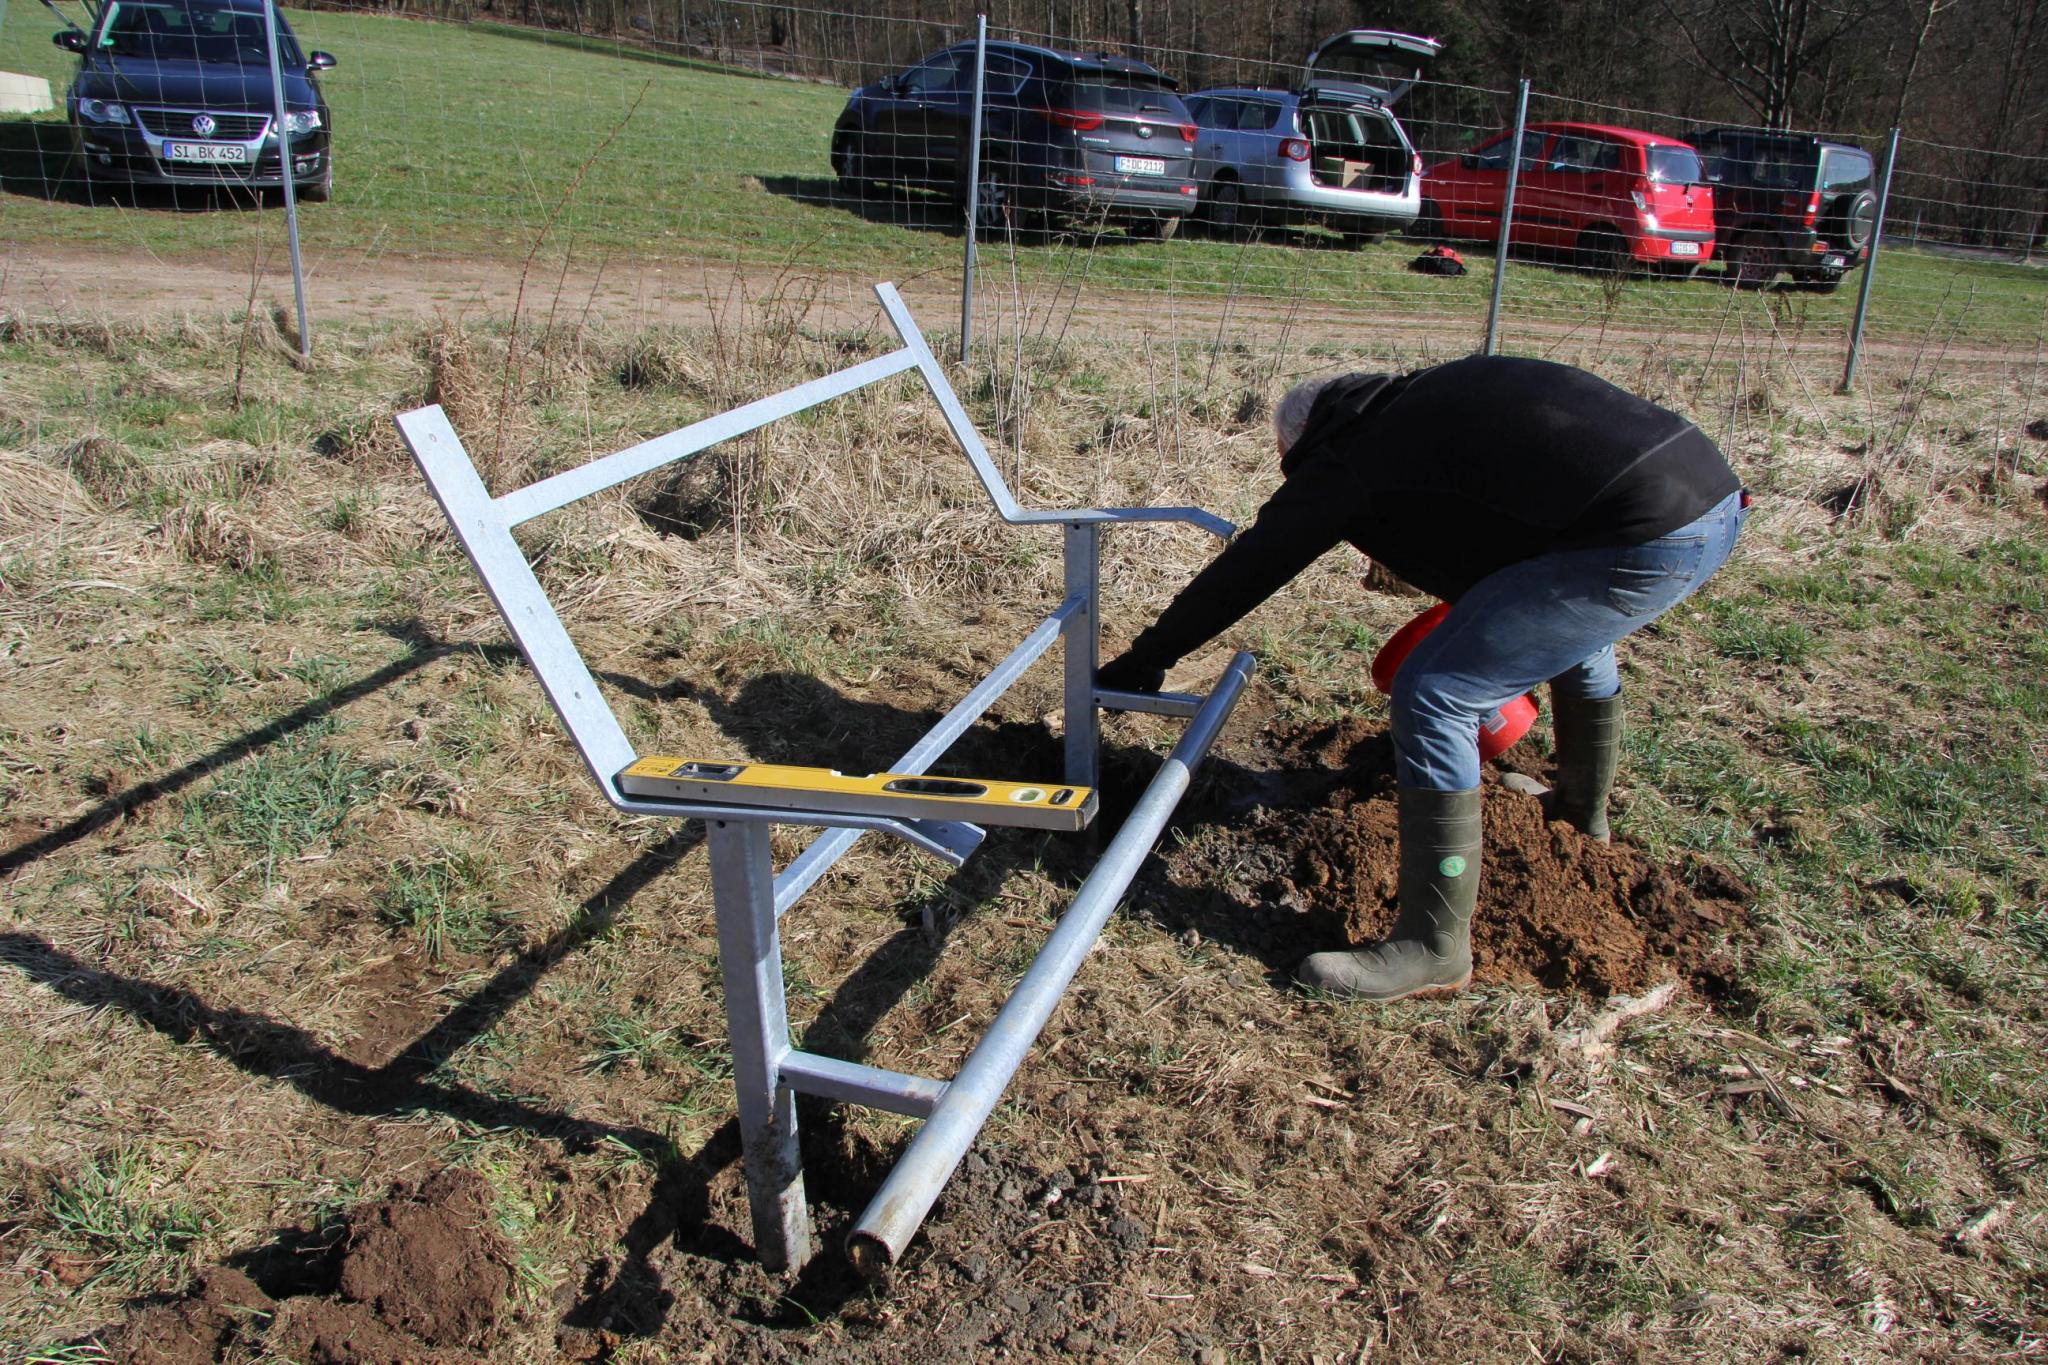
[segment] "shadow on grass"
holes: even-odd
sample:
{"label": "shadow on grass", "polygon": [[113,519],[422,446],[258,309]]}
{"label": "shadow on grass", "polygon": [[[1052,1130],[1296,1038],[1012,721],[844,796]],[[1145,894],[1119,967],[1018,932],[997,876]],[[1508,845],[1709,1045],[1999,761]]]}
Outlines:
{"label": "shadow on grass", "polygon": [[[200,1044],[248,1074],[277,1081],[338,1112],[365,1117],[437,1112],[480,1127],[529,1131],[581,1152],[607,1141],[636,1151],[659,1172],[648,1202],[621,1236],[619,1261],[596,1268],[564,1326],[644,1337],[658,1333],[674,1300],[653,1260],[665,1244],[729,1265],[751,1259],[750,1247],[711,1217],[710,1183],[741,1154],[737,1124],[729,1121],[687,1157],[659,1133],[597,1121],[435,1078],[444,1062],[502,1021],[556,964],[609,931],[629,903],[700,844],[702,829],[693,822],[641,854],[582,902],[565,927],[515,957],[387,1063],[376,1067],[353,1061],[289,1022],[209,1000],[181,985],[109,972],[25,929],[0,934],[0,960],[77,1005],[117,1009],[175,1042]],[[1129,811],[1159,760],[1147,750],[1114,746],[1103,750],[1103,807],[1094,841],[996,829],[978,856],[933,889],[898,906],[904,925],[840,984],[802,1033],[805,1047],[846,1060],[862,1060],[872,1030],[936,964],[951,929],[1024,867],[1075,887],[1088,875],[1096,845]],[[651,701],[695,700],[748,754],[859,769],[885,764],[930,728],[939,714],[849,698],[808,675],[784,672],[756,676],[728,695],[684,680],[656,685],[626,675],[602,675],[620,691]],[[387,629],[414,646],[409,653],[166,774],[117,794],[73,821],[0,856],[0,876],[43,857],[284,738],[460,649],[402,622]],[[1056,774],[1061,744],[1042,724],[1011,722],[973,727],[956,744],[947,765],[1019,777]],[[832,1109],[807,1103],[804,1146],[813,1157],[812,1197],[848,1212],[878,1184],[892,1158],[871,1151],[848,1170]],[[767,1326],[805,1329],[867,1290],[845,1259],[828,1251],[814,1259],[774,1308],[756,1315]],[[1227,791],[1260,791],[1269,777],[1211,757],[1202,774]],[[289,1234],[275,1247],[244,1253],[248,1265],[276,1268]],[[496,663],[518,657],[502,644],[480,651]]]}
{"label": "shadow on grass", "polygon": [[946,193],[868,183],[851,187],[830,176],[782,176],[760,176],[761,186],[770,193],[795,202],[849,213],[866,222],[958,237],[962,235],[963,208]]}
{"label": "shadow on grass", "polygon": [[158,212],[195,213],[226,211],[257,211],[281,202],[281,191],[259,191],[239,184],[145,185],[90,180],[73,148],[68,124],[45,119],[0,118],[0,193],[89,207],[123,206]]}
{"label": "shadow on grass", "polygon": [[460,648],[473,649],[495,663],[521,657],[512,646],[459,647],[425,639],[400,626],[398,631],[414,642],[414,651],[353,682],[334,689],[293,710],[164,775],[121,791],[65,824],[0,853],[0,879],[9,876],[30,863],[70,845],[117,821],[321,720],[342,707],[382,689]]}
{"label": "shadow on grass", "polygon": [[[762,176],[758,181],[769,193],[807,205],[844,211],[866,222],[960,238],[964,234],[964,207],[947,192],[866,182],[854,187],[828,176]],[[1012,240],[1019,247],[1057,245],[1106,248],[1157,244],[1158,237],[1136,234],[1117,224],[1077,219],[1047,226],[998,208],[984,208],[977,237],[980,244],[990,249]]]}
{"label": "shadow on grass", "polygon": [[65,123],[43,119],[0,118],[0,192],[57,202],[89,203],[89,194],[71,144],[69,128]]}

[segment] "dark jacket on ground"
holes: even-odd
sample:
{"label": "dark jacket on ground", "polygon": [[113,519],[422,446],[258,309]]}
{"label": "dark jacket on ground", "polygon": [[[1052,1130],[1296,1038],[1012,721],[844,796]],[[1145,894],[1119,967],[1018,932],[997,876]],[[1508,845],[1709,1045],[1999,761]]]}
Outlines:
{"label": "dark jacket on ground", "polygon": [[1526,358],[1474,357],[1400,376],[1351,375],[1334,382],[1318,396],[1307,427],[1281,463],[1287,478],[1247,528],[1184,589],[1124,657],[1136,666],[1167,667],[1240,619],[1341,540],[1424,591],[1453,603],[1476,583],[1499,569],[1552,551],[1643,543],[1688,524],[1740,487],[1713,441],[1685,419],[1574,367]]}

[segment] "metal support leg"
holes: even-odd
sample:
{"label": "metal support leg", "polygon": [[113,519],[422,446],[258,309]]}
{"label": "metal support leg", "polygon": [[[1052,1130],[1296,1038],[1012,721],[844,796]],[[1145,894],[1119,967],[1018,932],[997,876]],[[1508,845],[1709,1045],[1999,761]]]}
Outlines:
{"label": "metal support leg", "polygon": [[1136,804],[1041,950],[850,1233],[847,1245],[850,1257],[862,1273],[876,1277],[895,1264],[1000,1099],[1004,1089],[1045,1026],[1119,901],[1140,869],[1250,679],[1255,665],[1251,654],[1236,654],[1206,701]]}
{"label": "metal support leg", "polygon": [[1065,528],[1065,597],[1082,605],[1064,623],[1064,778],[1070,784],[1094,787],[1099,785],[1100,727],[1094,687],[1099,658],[1099,580],[1100,524],[1069,522]]}
{"label": "metal support leg", "polygon": [[774,900],[769,825],[764,821],[706,821],[719,945],[743,1147],[743,1161],[758,1256],[769,1270],[795,1269],[811,1258],[813,1245],[803,1184],[793,1091],[779,1083],[782,1059],[790,1051]]}

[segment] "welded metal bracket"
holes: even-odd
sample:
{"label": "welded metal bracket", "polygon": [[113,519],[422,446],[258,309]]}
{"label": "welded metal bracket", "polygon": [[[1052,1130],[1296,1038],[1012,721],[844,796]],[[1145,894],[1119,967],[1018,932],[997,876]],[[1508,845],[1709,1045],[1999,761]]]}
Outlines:
{"label": "welded metal bracket", "polygon": [[[1254,671],[1250,654],[1237,654],[1207,696],[1131,694],[1097,689],[1100,530],[1111,523],[1183,522],[1227,538],[1231,524],[1197,508],[1025,509],[1017,502],[893,285],[875,289],[902,348],[496,496],[490,494],[443,409],[435,405],[397,415],[397,425],[453,529],[606,800],[622,811],[705,822],[745,1167],[758,1255],[771,1268],[798,1267],[813,1254],[797,1141],[795,1095],[802,1093],[875,1107],[926,1120],[849,1238],[849,1254],[871,1274],[894,1264],[992,1110],[1158,835]],[[995,507],[1007,523],[1063,527],[1066,581],[1062,601],[882,777],[912,784],[888,793],[853,780],[781,775],[738,799],[708,783],[662,786],[679,768],[645,769],[512,534],[520,524],[798,412],[913,369],[921,375]],[[992,1025],[953,1081],[943,1082],[803,1052],[790,1045],[777,920],[866,832],[890,833],[959,866],[984,839],[982,823],[1079,828],[1071,814],[1099,783],[1100,708],[1187,717],[1189,725]],[[1064,776],[1061,784],[992,784],[1000,799],[933,799],[941,789],[914,782],[1057,641],[1064,645]],[[768,831],[776,823],[826,830],[776,876]],[[926,812],[973,815],[974,820],[925,817]],[[1066,815],[1053,797],[1070,792]]]}

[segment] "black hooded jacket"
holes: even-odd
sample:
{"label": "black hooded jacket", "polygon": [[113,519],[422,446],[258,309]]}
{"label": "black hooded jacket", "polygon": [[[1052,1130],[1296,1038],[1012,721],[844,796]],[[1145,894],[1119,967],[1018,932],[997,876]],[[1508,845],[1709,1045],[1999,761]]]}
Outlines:
{"label": "black hooded jacket", "polygon": [[1306,428],[1281,463],[1286,479],[1247,528],[1181,592],[1124,657],[1136,665],[1165,668],[1233,624],[1342,540],[1413,585],[1453,603],[1479,580],[1511,564],[1554,551],[1645,543],[1689,523],[1741,486],[1713,442],[1684,418],[1571,366],[1520,358],[1474,357],[1402,375],[1345,375],[1319,394]]}

